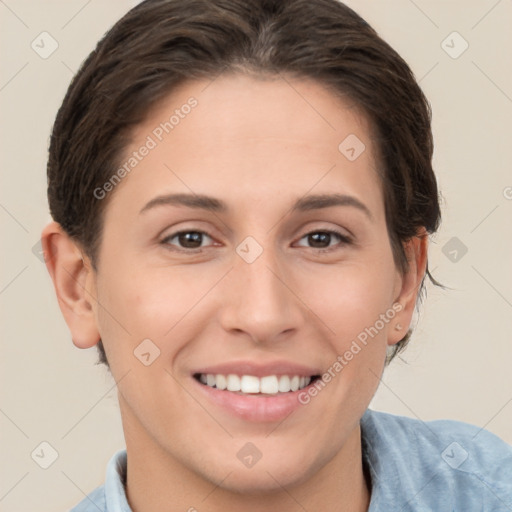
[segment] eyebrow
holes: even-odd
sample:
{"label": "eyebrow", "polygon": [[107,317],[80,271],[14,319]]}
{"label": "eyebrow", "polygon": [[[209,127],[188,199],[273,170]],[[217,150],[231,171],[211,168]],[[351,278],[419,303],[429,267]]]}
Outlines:
{"label": "eyebrow", "polygon": [[[216,198],[204,195],[178,193],[180,194],[169,194],[158,196],[149,201],[141,210],[140,214],[157,207],[169,205],[173,206],[183,206],[195,209],[201,209],[217,213],[222,213],[227,212],[229,208],[226,203]],[[335,194],[320,194],[304,196],[296,201],[291,210],[301,212],[327,208],[337,206],[346,206],[353,207],[361,211],[372,221],[373,217],[368,207],[357,198],[347,194]]]}

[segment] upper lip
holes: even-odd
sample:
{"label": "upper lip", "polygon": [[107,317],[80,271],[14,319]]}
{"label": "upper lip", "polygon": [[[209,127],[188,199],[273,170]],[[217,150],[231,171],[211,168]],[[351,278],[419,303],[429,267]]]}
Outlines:
{"label": "upper lip", "polygon": [[322,372],[317,368],[287,361],[277,361],[256,363],[253,361],[234,361],[198,368],[191,373],[195,374],[221,374],[226,375],[233,374],[241,376],[246,375],[256,376],[260,378],[265,376],[274,375],[278,376],[285,375],[310,377],[318,375]]}

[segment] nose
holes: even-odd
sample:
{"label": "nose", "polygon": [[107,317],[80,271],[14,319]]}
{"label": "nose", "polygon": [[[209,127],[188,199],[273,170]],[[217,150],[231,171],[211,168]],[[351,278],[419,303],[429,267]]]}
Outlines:
{"label": "nose", "polygon": [[279,265],[273,250],[265,249],[255,261],[249,263],[236,254],[234,258],[234,266],[224,283],[222,293],[223,297],[220,318],[222,327],[228,332],[246,336],[256,343],[274,343],[289,336],[300,329],[305,320],[305,305],[290,270],[285,267],[283,262]]}

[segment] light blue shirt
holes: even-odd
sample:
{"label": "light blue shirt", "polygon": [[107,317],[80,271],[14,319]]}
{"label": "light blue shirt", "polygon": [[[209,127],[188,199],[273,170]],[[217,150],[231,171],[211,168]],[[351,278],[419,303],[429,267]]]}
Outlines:
{"label": "light blue shirt", "polygon": [[[367,410],[361,421],[363,462],[371,477],[371,500],[369,512],[512,512],[512,447],[490,432],[462,422],[446,420],[425,422],[415,419]],[[95,490],[70,512],[132,512],[126,498],[125,487],[127,456],[125,450],[121,450],[112,457],[107,467],[105,484]]]}

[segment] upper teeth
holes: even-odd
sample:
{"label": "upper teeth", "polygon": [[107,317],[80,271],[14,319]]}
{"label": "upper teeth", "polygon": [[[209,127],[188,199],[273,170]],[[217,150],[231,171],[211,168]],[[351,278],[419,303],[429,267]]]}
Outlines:
{"label": "upper teeth", "polygon": [[271,375],[260,378],[250,375],[245,375],[239,376],[235,374],[224,375],[222,374],[200,374],[200,380],[203,384],[223,390],[234,391],[240,391],[244,393],[252,393],[275,394],[282,392],[296,391],[305,387],[311,382],[311,377],[282,375],[282,376]]}

